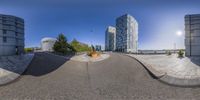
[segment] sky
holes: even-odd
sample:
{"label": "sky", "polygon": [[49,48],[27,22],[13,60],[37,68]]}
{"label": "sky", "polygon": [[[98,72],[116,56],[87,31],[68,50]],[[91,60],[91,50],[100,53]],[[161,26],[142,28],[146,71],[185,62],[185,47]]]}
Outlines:
{"label": "sky", "polygon": [[174,49],[176,44],[176,48],[185,48],[184,43],[184,16],[187,14],[200,14],[200,0],[0,0],[0,13],[5,14],[17,16],[23,18],[25,21],[25,47],[33,47],[40,46],[40,42],[42,38],[47,37],[51,37],[56,38],[59,33],[64,33],[66,36],[69,42],[75,38],[81,42],[89,44],[97,45],[98,44],[104,46],[105,42],[105,32],[106,28],[110,25],[115,27],[115,22],[116,18],[123,15],[128,13],[134,17],[137,21],[139,25],[139,49],[146,49],[150,50],[155,49]]}

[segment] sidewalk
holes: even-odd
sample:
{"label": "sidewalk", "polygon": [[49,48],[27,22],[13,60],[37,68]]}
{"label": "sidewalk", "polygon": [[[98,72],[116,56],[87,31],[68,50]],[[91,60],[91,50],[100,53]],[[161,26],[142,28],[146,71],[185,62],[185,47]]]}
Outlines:
{"label": "sidewalk", "polygon": [[133,57],[138,60],[150,71],[160,80],[163,82],[173,85],[182,86],[199,86],[200,84],[200,58],[198,57],[192,57],[190,58],[186,57],[182,58],[178,58],[176,54],[168,56],[166,55],[142,55],[126,54],[129,56]]}
{"label": "sidewalk", "polygon": [[32,60],[34,56],[34,54],[24,54],[26,55],[22,55],[6,56],[1,56],[0,59],[0,85],[3,85],[12,81],[19,77],[26,69]]}

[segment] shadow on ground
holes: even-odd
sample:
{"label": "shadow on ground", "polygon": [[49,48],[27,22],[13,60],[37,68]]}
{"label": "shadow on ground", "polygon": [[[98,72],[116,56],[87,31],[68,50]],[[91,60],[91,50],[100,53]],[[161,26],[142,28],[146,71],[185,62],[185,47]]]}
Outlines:
{"label": "shadow on ground", "polygon": [[[30,64],[26,70],[23,74],[24,75],[40,76],[43,75],[47,74],[59,68],[60,67],[69,60],[69,59],[59,56],[51,54],[45,53],[39,52],[41,53],[35,53],[35,56]],[[68,57],[71,57],[75,54],[73,54]]]}
{"label": "shadow on ground", "polygon": [[193,63],[197,65],[198,66],[200,66],[200,57],[189,57],[192,62]]}

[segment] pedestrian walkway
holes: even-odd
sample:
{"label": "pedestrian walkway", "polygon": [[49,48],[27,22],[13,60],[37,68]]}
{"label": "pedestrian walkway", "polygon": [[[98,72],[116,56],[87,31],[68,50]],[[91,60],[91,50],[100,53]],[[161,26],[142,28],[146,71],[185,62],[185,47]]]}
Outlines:
{"label": "pedestrian walkway", "polygon": [[145,65],[155,76],[158,76],[157,71],[159,74],[159,76],[164,76],[160,78],[159,79],[170,84],[184,86],[189,86],[200,85],[200,57],[189,57],[191,58],[186,57],[182,58],[178,58],[178,55],[175,54],[171,55],[139,55],[127,54],[130,56],[135,58]]}
{"label": "pedestrian walkway", "polygon": [[34,56],[34,54],[24,54],[26,55],[22,55],[6,56],[1,56],[0,59],[0,85],[2,85],[10,82],[14,80],[20,76],[25,70],[26,69],[33,58]]}

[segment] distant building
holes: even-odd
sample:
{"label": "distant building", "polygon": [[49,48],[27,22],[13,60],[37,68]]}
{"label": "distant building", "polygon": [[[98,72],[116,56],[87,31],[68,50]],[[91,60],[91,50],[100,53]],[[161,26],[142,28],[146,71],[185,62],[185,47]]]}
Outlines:
{"label": "distant building", "polygon": [[200,56],[200,14],[194,14],[190,15],[186,15],[185,18],[185,44],[186,50],[185,48],[186,54],[186,56]]}
{"label": "distant building", "polygon": [[42,51],[51,51],[49,52],[53,51],[53,47],[56,41],[56,40],[57,39],[53,38],[46,37],[42,39],[41,42],[41,47]]}
{"label": "distant building", "polygon": [[35,52],[41,52],[41,48],[39,47],[32,47],[34,53]]}
{"label": "distant building", "polygon": [[120,52],[129,52],[136,53],[138,50],[138,24],[136,20],[131,15],[127,14],[124,15],[116,19],[116,50]]}
{"label": "distant building", "polygon": [[11,55],[20,54],[24,53],[24,20],[21,18],[14,16],[10,15],[6,15],[0,14],[0,56],[5,55]]}
{"label": "distant building", "polygon": [[95,48],[96,51],[101,51],[102,49],[101,50],[101,45],[96,45]]}
{"label": "distant building", "polygon": [[109,26],[106,31],[105,34],[105,50],[108,51],[115,51],[116,43],[116,28],[111,26]]}

